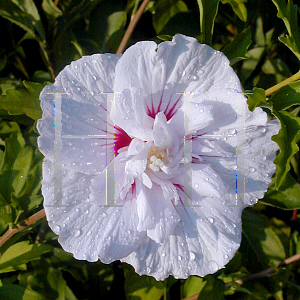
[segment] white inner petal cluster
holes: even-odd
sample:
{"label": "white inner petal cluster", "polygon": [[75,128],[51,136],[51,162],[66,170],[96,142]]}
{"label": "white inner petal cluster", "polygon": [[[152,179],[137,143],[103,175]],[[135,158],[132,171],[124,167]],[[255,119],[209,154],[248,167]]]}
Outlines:
{"label": "white inner petal cluster", "polygon": [[147,160],[147,164],[150,169],[156,172],[160,170],[164,171],[165,164],[168,163],[169,157],[168,149],[166,150],[163,149],[154,145],[153,144],[149,150]]}

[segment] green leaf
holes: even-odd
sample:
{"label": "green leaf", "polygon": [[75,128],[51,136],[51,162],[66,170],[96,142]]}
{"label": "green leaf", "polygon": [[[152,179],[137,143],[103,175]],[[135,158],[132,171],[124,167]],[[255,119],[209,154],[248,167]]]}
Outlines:
{"label": "green leaf", "polygon": [[[64,40],[65,37],[68,37],[68,42],[70,38],[68,30],[77,22],[81,19],[87,16],[95,7],[102,0],[71,0],[70,4],[64,13],[62,17],[57,20],[58,21],[57,30],[57,35],[55,39],[55,43],[53,47],[55,49],[59,43],[66,43],[66,39]],[[101,21],[101,18],[99,18],[98,21]],[[104,10],[103,13],[105,13]]]}
{"label": "green leaf", "polygon": [[9,114],[14,115],[18,115],[25,114],[32,119],[36,120],[42,117],[42,112],[40,106],[39,95],[45,85],[43,84],[36,83],[24,81],[23,83],[25,88],[21,89],[12,89],[6,91],[6,95],[0,95],[0,109],[4,109],[8,111]]}
{"label": "green leaf", "polygon": [[0,124],[0,138],[4,140],[10,136],[12,132],[20,132],[20,128],[18,124],[19,123],[13,122],[8,122],[2,121]]}
{"label": "green leaf", "polygon": [[183,298],[187,298],[200,293],[200,292],[206,284],[206,283],[203,278],[195,276],[190,276],[185,282],[183,288]]}
{"label": "green leaf", "polygon": [[279,40],[287,46],[297,57],[300,61],[300,36],[298,26],[298,22],[297,13],[298,9],[297,5],[294,5],[292,0],[288,0],[287,4],[285,0],[272,0],[275,5],[277,8],[278,12],[277,16],[283,20],[285,25],[288,32],[288,36],[284,37],[280,37]]}
{"label": "green leaf", "polygon": [[51,251],[52,251],[53,247],[49,245],[41,244],[29,244],[29,241],[22,241],[11,246],[1,255],[0,260],[0,273],[8,272],[18,270],[20,266],[30,261],[39,259],[42,255]]}
{"label": "green leaf", "polygon": [[212,300],[212,299],[216,300],[220,300],[224,299],[225,284],[224,283],[222,280],[218,279],[211,275],[209,275],[208,277],[207,275],[207,280],[205,285],[201,291],[198,297],[199,300]]}
{"label": "green leaf", "polygon": [[217,14],[219,4],[220,0],[197,0],[199,6],[200,14],[200,31],[201,37],[200,35],[201,42],[210,45],[212,45],[212,37],[214,26],[214,21]]}
{"label": "green leaf", "polygon": [[52,0],[43,0],[42,7],[46,14],[51,17],[55,19],[61,16],[62,16],[62,11],[56,6]]}
{"label": "green leaf", "polygon": [[260,15],[259,17],[257,17],[256,23],[255,40],[257,46],[261,46],[262,47],[266,45],[266,40],[265,35],[263,29],[263,21]]}
{"label": "green leaf", "polygon": [[231,43],[225,47],[222,51],[227,57],[230,61],[231,66],[241,60],[246,59],[246,55],[248,48],[252,42],[251,37],[251,32],[249,28],[245,28],[241,33],[236,35]]}
{"label": "green leaf", "polygon": [[269,86],[274,85],[281,82],[291,76],[291,73],[287,65],[280,59],[275,59],[269,60],[271,59],[266,59],[261,69],[265,75],[270,75],[266,77],[267,83],[265,83]]}
{"label": "green leaf", "polygon": [[11,89],[15,89],[20,86],[21,81],[20,80],[16,80],[4,78],[0,78],[0,89],[1,95],[5,95],[7,90]]}
{"label": "green leaf", "polygon": [[92,39],[99,45],[102,52],[116,52],[117,49],[122,38],[122,36],[127,19],[127,15],[125,11],[125,7],[119,1],[113,0],[115,1],[103,1],[96,6],[93,10],[91,14],[90,21],[90,27],[89,34]]}
{"label": "green leaf", "polygon": [[277,189],[281,186],[284,181],[287,174],[290,169],[290,162],[292,158],[299,150],[297,143],[299,136],[298,136],[300,128],[300,118],[294,116],[290,113],[286,111],[277,111],[274,109],[272,109],[272,113],[278,118],[281,124],[281,128],[278,133],[278,134],[272,137],[272,140],[278,144],[279,148],[279,153],[273,162],[277,165],[275,176],[275,188]]}
{"label": "green leaf", "polygon": [[271,98],[270,97],[270,102],[272,102],[274,109],[278,111],[287,109],[294,105],[299,105],[300,103],[300,81],[297,81],[286,85],[280,89],[280,90],[273,94]]}
{"label": "green leaf", "polygon": [[41,41],[45,41],[45,34],[43,26],[37,9],[35,5],[33,0],[0,0],[0,16],[4,17],[22,28],[36,38]]}
{"label": "green leaf", "polygon": [[172,41],[173,37],[174,36],[168,35],[158,35],[157,38],[163,41]]}
{"label": "green leaf", "polygon": [[15,284],[8,284],[0,287],[0,296],[1,300],[47,300],[46,298],[37,292],[32,290],[28,289],[25,287]]}
{"label": "green leaf", "polygon": [[290,209],[288,210],[300,209],[300,187],[298,182],[288,173],[284,181],[278,190],[275,187],[275,180],[273,179],[271,184],[267,192],[262,200],[260,200],[261,203],[283,209]]}
{"label": "green leaf", "polygon": [[240,78],[242,82],[245,82],[252,74],[257,67],[259,63],[263,57],[266,50],[266,48],[264,47],[257,47],[248,51],[249,58],[243,62],[242,67],[241,74]]}
{"label": "green leaf", "polygon": [[153,16],[153,26],[157,34],[159,34],[163,29],[171,18],[177,14],[180,13],[184,12],[188,12],[188,8],[186,4],[183,1],[179,0],[176,1],[172,0],[160,0],[156,2],[155,3],[154,10],[155,12]]}
{"label": "green leaf", "polygon": [[126,267],[125,271],[125,287],[126,299],[129,300],[141,299],[146,300],[159,300],[163,294],[165,290],[165,286],[163,282],[156,281],[153,277],[147,276],[140,276],[130,269]]}
{"label": "green leaf", "polygon": [[[24,187],[33,157],[33,149],[29,146],[25,146],[25,140],[20,132],[13,132],[10,138],[5,139],[5,151],[4,158],[0,166],[0,180],[1,192],[4,197],[7,201],[11,201],[11,193],[18,195]],[[6,189],[2,189],[3,186]]]}
{"label": "green leaf", "polygon": [[229,3],[232,7],[233,10],[238,17],[244,22],[248,21],[247,20],[247,10],[245,5],[243,4],[248,1],[246,0],[221,0],[223,4]]}
{"label": "green leaf", "polygon": [[259,88],[255,88],[251,91],[247,91],[245,92],[247,96],[248,100],[247,101],[248,107],[250,111],[254,111],[255,108],[259,106],[261,106],[267,104],[265,93],[265,92],[263,89]]}
{"label": "green leaf", "polygon": [[48,272],[47,278],[50,285],[52,289],[53,289],[58,292],[58,296],[57,300],[66,300],[64,299],[73,300],[77,300],[77,299],[69,287],[68,287],[66,282],[62,275],[61,271],[50,268]]}
{"label": "green leaf", "polygon": [[285,251],[280,239],[279,238],[272,229],[264,217],[251,211],[250,209],[243,210],[242,221],[242,232],[243,236],[242,240],[241,249],[242,254],[245,265],[251,272],[256,272],[260,270],[265,269],[271,265],[279,262],[285,259]]}

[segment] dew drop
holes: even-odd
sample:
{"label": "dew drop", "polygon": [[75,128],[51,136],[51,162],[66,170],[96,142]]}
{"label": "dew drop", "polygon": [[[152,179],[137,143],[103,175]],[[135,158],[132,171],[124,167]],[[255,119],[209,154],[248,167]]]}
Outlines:
{"label": "dew drop", "polygon": [[186,75],[186,71],[184,70],[182,74],[182,78],[183,77]]}
{"label": "dew drop", "polygon": [[95,80],[97,80],[97,77],[94,75],[91,77]]}
{"label": "dew drop", "polygon": [[233,129],[229,129],[228,132],[231,134],[236,134],[236,129],[232,128]]}
{"label": "dew drop", "polygon": [[72,234],[74,237],[78,237],[82,234],[81,233],[80,229],[74,229],[72,233]]}
{"label": "dew drop", "polygon": [[210,223],[213,224],[214,223],[214,219],[211,217],[209,217],[207,218]]}
{"label": "dew drop", "polygon": [[259,129],[259,132],[264,133],[266,132],[266,128],[263,127]]}
{"label": "dew drop", "polygon": [[214,273],[219,269],[219,266],[217,262],[213,260],[212,260],[208,262],[209,269]]}
{"label": "dew drop", "polygon": [[255,172],[256,169],[253,167],[251,167],[247,170],[250,170],[248,171],[252,173]]}
{"label": "dew drop", "polygon": [[194,261],[195,259],[195,254],[192,252],[190,252],[190,261]]}
{"label": "dew drop", "polygon": [[59,234],[61,230],[60,226],[59,225],[55,225],[53,229],[53,231],[57,234]]}
{"label": "dew drop", "polygon": [[88,209],[83,213],[88,214],[89,214],[89,209]]}
{"label": "dew drop", "polygon": [[178,260],[181,261],[182,260],[182,256],[178,255]]}
{"label": "dew drop", "polygon": [[164,257],[167,255],[164,253],[161,254],[163,258]]}
{"label": "dew drop", "polygon": [[198,184],[194,184],[194,187],[197,188],[200,186]]}
{"label": "dew drop", "polygon": [[229,257],[226,253],[224,256],[225,259],[228,259]]}
{"label": "dew drop", "polygon": [[212,112],[209,110],[208,109],[207,114],[210,114]]}

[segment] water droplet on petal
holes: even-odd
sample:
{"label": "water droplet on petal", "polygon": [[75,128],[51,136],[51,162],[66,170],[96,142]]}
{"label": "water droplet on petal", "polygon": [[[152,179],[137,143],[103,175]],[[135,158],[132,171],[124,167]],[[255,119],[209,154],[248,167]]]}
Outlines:
{"label": "water droplet on petal", "polygon": [[182,74],[182,78],[183,77],[186,75],[186,71],[184,70]]}
{"label": "water droplet on petal", "polygon": [[200,186],[198,184],[194,184],[194,187],[197,188]]}
{"label": "water droplet on petal", "polygon": [[57,234],[59,234],[61,230],[60,226],[59,225],[55,225],[53,229],[53,231]]}
{"label": "water droplet on petal", "polygon": [[210,223],[213,224],[214,223],[214,219],[211,217],[209,217],[207,218]]}
{"label": "water droplet on petal", "polygon": [[252,173],[255,172],[256,169],[253,167],[251,167],[247,170],[250,170],[248,171]]}
{"label": "water droplet on petal", "polygon": [[211,271],[211,272],[215,273],[219,268],[219,266],[217,262],[213,260],[212,260],[208,262],[208,266]]}
{"label": "water droplet on petal", "polygon": [[228,259],[229,257],[226,253],[224,256],[225,259]]}
{"label": "water droplet on petal", "polygon": [[231,134],[236,134],[236,129],[232,128],[233,129],[229,129],[228,132]]}
{"label": "water droplet on petal", "polygon": [[163,258],[164,257],[167,255],[164,253],[161,254]]}
{"label": "water droplet on petal", "polygon": [[81,231],[82,230],[78,229],[75,228],[72,233],[73,236],[75,237],[79,237],[81,235]]}
{"label": "water droplet on petal", "polygon": [[258,130],[262,133],[265,133],[266,132],[266,128],[263,127]]}
{"label": "water droplet on petal", "polygon": [[182,256],[178,255],[178,260],[181,261],[182,260]]}
{"label": "water droplet on petal", "polygon": [[191,250],[190,255],[190,261],[194,261],[195,259],[195,255]]}

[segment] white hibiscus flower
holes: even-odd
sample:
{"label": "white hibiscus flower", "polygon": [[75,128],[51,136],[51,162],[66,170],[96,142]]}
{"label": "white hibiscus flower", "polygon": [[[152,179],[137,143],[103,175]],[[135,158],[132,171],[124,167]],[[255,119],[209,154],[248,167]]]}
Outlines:
{"label": "white hibiscus flower", "polygon": [[[40,150],[44,155],[42,190],[47,219],[52,230],[59,235],[59,242],[66,251],[73,253],[75,258],[93,262],[99,259],[106,264],[118,260],[131,264],[139,274],[148,274],[160,281],[171,275],[177,278],[186,278],[190,275],[204,276],[225,266],[239,247],[241,239],[241,214],[243,208],[254,203],[265,194],[275,168],[273,161],[277,147],[270,137],[278,132],[279,126],[276,121],[267,122],[267,114],[259,107],[253,112],[249,111],[238,79],[225,56],[206,45],[199,44],[195,39],[177,34],[171,42],[164,42],[158,45],[153,42],[140,42],[131,47],[121,56],[109,54],[98,54],[81,58],[65,68],[58,76],[54,84],[46,87],[40,95],[43,117],[37,124],[40,135],[38,142]],[[54,110],[54,97],[57,105]]]}

